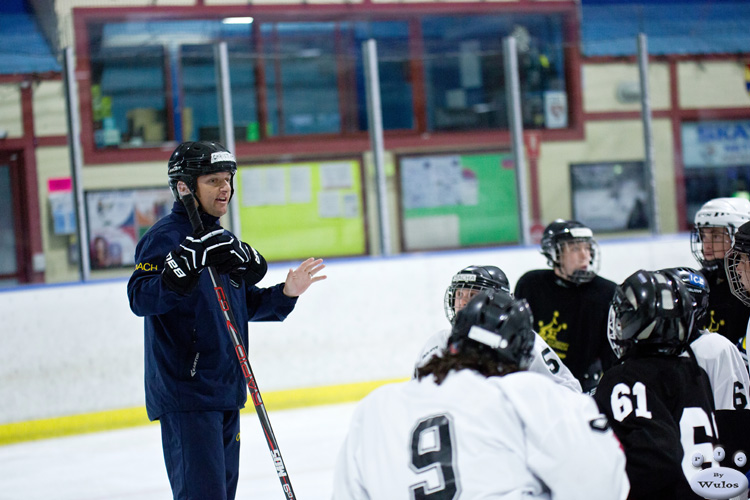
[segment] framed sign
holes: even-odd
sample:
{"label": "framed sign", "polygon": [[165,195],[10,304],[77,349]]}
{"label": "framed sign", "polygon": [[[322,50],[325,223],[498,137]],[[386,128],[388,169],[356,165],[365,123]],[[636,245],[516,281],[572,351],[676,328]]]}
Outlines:
{"label": "framed sign", "polygon": [[642,161],[617,162],[583,163],[570,165],[573,217],[586,225],[596,232],[614,232],[649,229],[650,205],[645,173],[645,167]]}
{"label": "framed sign", "polygon": [[480,246],[513,243],[519,240],[519,221],[514,164],[511,153],[486,152],[417,156],[404,156],[399,158],[401,196],[402,248],[407,251]]}
{"label": "framed sign", "polygon": [[135,248],[139,240],[154,223],[170,212],[174,200],[170,189],[165,187],[93,191],[86,191],[84,195],[86,210],[91,270],[127,267],[134,265]]}
{"label": "framed sign", "polygon": [[360,159],[323,160],[246,166],[240,164],[235,180],[235,196],[240,196],[240,217],[243,239],[252,245],[269,261],[294,260],[312,256],[321,257],[359,256],[367,253],[367,241],[365,227],[365,206],[362,168]]}

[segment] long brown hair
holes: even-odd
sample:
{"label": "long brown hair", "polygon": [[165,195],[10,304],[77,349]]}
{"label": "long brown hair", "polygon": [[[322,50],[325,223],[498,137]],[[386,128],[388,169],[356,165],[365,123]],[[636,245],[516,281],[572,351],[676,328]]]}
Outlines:
{"label": "long brown hair", "polygon": [[432,374],[437,385],[441,385],[451,370],[459,371],[465,369],[473,370],[486,377],[506,375],[520,370],[517,365],[503,364],[494,352],[482,346],[464,343],[459,351],[450,346],[443,350],[442,356],[435,356],[424,365],[417,369],[417,380]]}

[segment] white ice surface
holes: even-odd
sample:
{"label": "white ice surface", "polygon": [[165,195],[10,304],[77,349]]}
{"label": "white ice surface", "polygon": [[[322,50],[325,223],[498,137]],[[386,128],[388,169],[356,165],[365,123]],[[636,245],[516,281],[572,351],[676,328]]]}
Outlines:
{"label": "white ice surface", "polygon": [[[0,500],[170,500],[171,493],[162,455],[159,425],[152,424],[134,428],[0,446]],[[328,500],[331,496],[334,461],[347,431],[355,403],[270,412],[269,417],[296,495],[301,500]],[[250,411],[241,417],[242,442],[237,500],[281,500],[285,498],[256,414]]]}

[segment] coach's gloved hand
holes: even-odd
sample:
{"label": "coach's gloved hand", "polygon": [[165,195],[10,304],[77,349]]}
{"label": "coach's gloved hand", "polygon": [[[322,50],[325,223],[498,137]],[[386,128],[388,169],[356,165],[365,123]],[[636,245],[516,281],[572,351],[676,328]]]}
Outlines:
{"label": "coach's gloved hand", "polygon": [[236,266],[230,273],[230,278],[236,281],[240,278],[244,280],[249,285],[254,285],[260,281],[265,275],[267,271],[267,263],[265,259],[262,255],[249,245],[243,242],[239,242],[240,244],[250,256],[250,260],[246,263]]}
{"label": "coach's gloved hand", "polygon": [[214,226],[200,233],[186,237],[179,247],[167,255],[161,276],[165,284],[172,290],[183,295],[188,295],[196,286],[201,273],[207,264],[209,251],[216,246],[224,230],[218,226]]}
{"label": "coach's gloved hand", "polygon": [[267,264],[264,258],[254,249],[249,245],[239,240],[228,232],[224,232],[219,238],[219,242],[209,249],[208,258],[208,265],[214,266],[219,274],[228,274],[234,280],[244,279],[248,284],[252,285],[260,281],[267,272]]}

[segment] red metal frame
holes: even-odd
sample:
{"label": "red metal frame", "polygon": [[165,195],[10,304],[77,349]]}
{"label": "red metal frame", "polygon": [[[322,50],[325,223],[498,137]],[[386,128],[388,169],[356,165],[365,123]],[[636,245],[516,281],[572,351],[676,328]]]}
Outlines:
{"label": "red metal frame", "polygon": [[[676,193],[676,208],[678,227],[683,233],[691,228],[687,220],[687,201],[685,183],[685,170],[682,154],[682,138],[681,125],[685,122],[709,120],[727,120],[750,119],[750,108],[680,108],[679,79],[677,68],[679,62],[688,61],[742,61],[750,58],[750,53],[742,55],[734,54],[719,54],[696,56],[677,55],[648,57],[650,62],[667,62],[669,69],[669,85],[670,99],[669,108],[665,110],[653,110],[652,118],[669,119],[671,124],[673,139],[673,149],[674,157],[673,162]],[[583,120],[590,121],[635,120],[641,118],[641,111],[626,111],[622,112],[606,112],[584,113]],[[624,63],[637,64],[636,55],[627,57],[592,57],[582,59],[583,64],[599,64]]]}
{"label": "red metal frame", "polygon": [[[43,75],[17,76],[3,78],[4,83],[18,83],[20,87],[22,122],[22,138],[17,138],[0,140],[0,156],[10,167],[11,188],[14,205],[13,213],[16,248],[17,271],[15,275],[1,277],[4,278],[14,277],[21,283],[43,282],[43,272],[33,271],[33,256],[43,254],[35,148],[37,144],[34,135],[33,106],[32,91],[34,81],[42,79],[59,79],[59,75],[50,73]],[[49,142],[59,142],[61,137],[52,137]]]}
{"label": "red metal frame", "polygon": [[[361,4],[331,5],[267,5],[168,7],[96,8],[73,8],[73,17],[76,40],[82,132],[81,140],[86,163],[100,164],[155,161],[163,161],[166,154],[174,148],[174,143],[167,143],[160,147],[110,150],[97,150],[93,144],[92,115],[89,79],[91,72],[88,42],[90,35],[86,25],[91,21],[116,21],[126,19],[186,19],[249,15],[264,15],[266,22],[300,20],[350,21],[354,19],[409,19],[411,36],[418,34],[418,24],[411,17],[421,14],[443,14],[522,13],[563,14],[567,40],[565,46],[567,87],[569,94],[570,127],[562,130],[546,130],[542,132],[544,141],[581,139],[583,135],[582,105],[581,98],[577,3],[573,1],[546,2],[540,3],[533,0],[520,0],[514,3],[490,4],[485,2],[412,4],[376,4],[366,1]],[[411,45],[414,96],[415,126],[413,130],[397,131],[385,134],[385,146],[389,149],[439,149],[464,146],[497,147],[510,145],[509,132],[493,130],[476,132],[426,133],[426,105],[422,91],[415,91],[424,87],[424,72],[419,58],[422,48],[418,42]],[[344,133],[339,134],[266,138],[257,143],[239,142],[236,146],[237,157],[255,159],[280,155],[309,154],[311,150],[321,154],[363,153],[370,149],[367,133]],[[266,132],[261,125],[261,139]]]}

